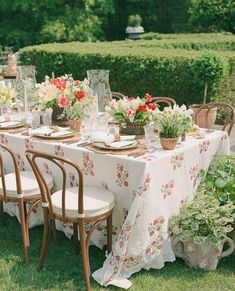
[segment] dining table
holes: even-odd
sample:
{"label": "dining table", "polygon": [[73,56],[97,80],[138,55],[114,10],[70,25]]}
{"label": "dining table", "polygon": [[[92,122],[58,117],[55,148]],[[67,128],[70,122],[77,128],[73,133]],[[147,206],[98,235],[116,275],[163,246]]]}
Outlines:
{"label": "dining table", "polygon": [[[158,141],[153,150],[145,150],[138,154],[131,154],[131,149],[127,153],[119,151],[95,151],[89,146],[89,142],[80,141],[68,142],[62,140],[38,139],[21,132],[0,131],[0,142],[12,148],[16,153],[19,167],[21,171],[31,169],[25,156],[25,149],[36,150],[68,158],[79,164],[84,176],[84,184],[99,187],[113,192],[115,196],[115,205],[113,215],[113,245],[112,250],[104,259],[103,266],[92,274],[93,278],[103,286],[112,284],[126,289],[131,286],[130,276],[143,269],[161,269],[166,262],[172,262],[176,259],[171,244],[171,237],[168,227],[169,218],[173,215],[178,213],[181,206],[192,199],[205,175],[212,160],[218,154],[229,154],[230,150],[229,138],[227,132],[215,130],[204,130],[204,135],[188,135],[185,141],[180,141],[174,150],[164,150]],[[98,247],[103,248],[107,241],[105,221],[95,230],[90,242]],[[40,165],[46,172],[53,176],[55,191],[61,187],[61,179],[58,169],[48,162],[42,161]],[[30,228],[43,223],[43,217],[42,208],[39,204],[30,217]],[[67,237],[71,238],[73,230],[72,225],[56,221],[56,228],[63,231]],[[3,210],[10,215],[19,217],[17,204],[11,203],[6,203]],[[68,187],[74,187],[78,185],[78,178],[72,170],[69,169]],[[13,171],[13,166],[3,151],[2,154],[6,160],[6,172]],[[89,222],[86,227],[87,231],[93,226]]]}

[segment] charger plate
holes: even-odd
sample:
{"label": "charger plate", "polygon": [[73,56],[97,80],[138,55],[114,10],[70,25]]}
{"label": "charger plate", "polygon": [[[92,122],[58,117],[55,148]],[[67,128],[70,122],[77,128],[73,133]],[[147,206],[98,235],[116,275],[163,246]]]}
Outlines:
{"label": "charger plate", "polygon": [[[18,121],[18,123],[8,126],[4,126],[4,122],[0,123],[0,130],[10,130],[19,128],[24,127],[25,127],[25,123],[21,121]],[[11,122],[10,120],[9,122]]]}
{"label": "charger plate", "polygon": [[92,143],[92,146],[103,150],[113,150],[111,151],[115,150],[120,151],[130,149],[136,148],[138,146],[139,142],[135,140],[135,141],[132,142],[134,143],[124,146],[120,147],[116,148],[118,147],[107,146],[105,143],[101,142],[96,142]]}
{"label": "charger plate", "polygon": [[118,149],[112,150],[113,149],[106,150],[108,149],[103,149],[95,147],[92,145],[90,145],[86,146],[87,149],[94,152],[102,154],[122,155],[134,156],[137,155],[142,155],[145,153],[146,149],[147,148],[145,144],[138,144],[137,147],[128,149],[121,149],[123,150]]}

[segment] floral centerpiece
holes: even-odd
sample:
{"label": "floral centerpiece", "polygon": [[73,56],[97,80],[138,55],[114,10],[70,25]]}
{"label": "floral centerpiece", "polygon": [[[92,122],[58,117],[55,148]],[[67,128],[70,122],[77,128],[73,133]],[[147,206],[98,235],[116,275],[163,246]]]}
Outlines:
{"label": "floral centerpiece", "polygon": [[[118,100],[113,100],[107,105],[105,109],[109,117],[110,117],[115,121],[119,123],[121,127],[121,132],[128,134],[128,133],[133,134],[144,134],[143,126],[148,122],[152,120],[152,113],[156,110],[157,106],[155,103],[150,103],[152,102],[152,98],[150,94],[146,94],[144,98],[134,97],[128,97]],[[131,127],[133,132],[128,131]]]}
{"label": "floral centerpiece", "polygon": [[66,75],[59,77],[55,78],[45,77],[45,82],[36,85],[38,89],[37,88],[36,95],[37,99],[36,103],[41,104],[43,108],[60,109],[60,117],[61,119],[65,118],[69,120],[80,120],[88,116],[91,108],[95,106],[96,99],[92,91],[88,85],[88,81],[85,79],[82,81],[72,79],[74,78],[70,75]]}
{"label": "floral centerpiece", "polygon": [[15,98],[17,94],[13,87],[12,87],[11,83],[9,83],[6,85],[4,81],[0,81],[0,104],[1,106],[6,105],[6,106],[11,104],[13,99]]}

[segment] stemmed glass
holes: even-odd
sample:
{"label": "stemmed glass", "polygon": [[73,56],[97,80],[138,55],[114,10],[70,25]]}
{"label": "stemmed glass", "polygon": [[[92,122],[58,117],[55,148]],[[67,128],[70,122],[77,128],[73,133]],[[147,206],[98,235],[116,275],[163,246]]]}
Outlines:
{"label": "stemmed glass", "polygon": [[144,126],[145,136],[145,144],[146,142],[148,152],[151,152],[155,151],[157,143],[157,137],[154,131],[154,127],[153,123],[149,123]]}

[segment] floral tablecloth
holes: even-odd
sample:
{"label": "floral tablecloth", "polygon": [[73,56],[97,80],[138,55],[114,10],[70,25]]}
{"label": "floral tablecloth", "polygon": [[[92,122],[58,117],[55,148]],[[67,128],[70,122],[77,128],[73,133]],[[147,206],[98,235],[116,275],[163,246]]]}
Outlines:
{"label": "floral tablecloth", "polygon": [[[186,141],[178,145],[175,150],[167,151],[158,146],[155,152],[136,157],[130,157],[123,155],[99,154],[73,144],[69,145],[56,142],[39,141],[17,134],[0,133],[0,141],[14,149],[17,153],[18,161],[21,170],[30,169],[24,154],[26,149],[34,149],[66,157],[80,164],[84,175],[84,183],[111,190],[115,194],[116,200],[113,221],[113,250],[107,257],[102,268],[96,271],[93,276],[99,283],[106,286],[112,284],[127,288],[132,284],[127,279],[134,273],[144,269],[154,268],[158,269],[163,267],[165,262],[175,260],[168,233],[168,218],[177,212],[184,201],[192,198],[200,181],[200,172],[207,169],[214,156],[218,153],[229,154],[229,139],[226,132],[215,131],[207,134],[204,139],[197,139],[193,137],[187,137]],[[93,233],[92,242],[101,249],[106,242],[106,231],[104,223]],[[41,166],[54,177],[55,188],[60,188],[61,178],[52,165],[44,162]],[[31,217],[30,226],[42,224],[42,210],[39,206]],[[72,225],[57,223],[57,228],[64,231],[69,238],[72,233]],[[8,203],[3,208],[11,215],[18,215],[16,205]],[[77,186],[77,178],[71,170],[69,177],[68,185]],[[12,165],[8,162],[7,171],[12,170]],[[88,229],[92,225],[87,225]]]}

